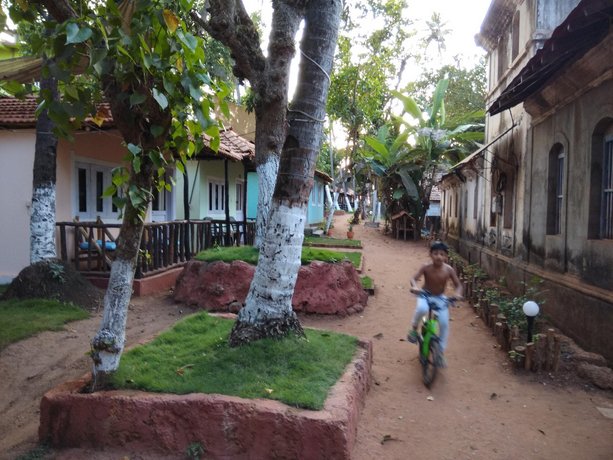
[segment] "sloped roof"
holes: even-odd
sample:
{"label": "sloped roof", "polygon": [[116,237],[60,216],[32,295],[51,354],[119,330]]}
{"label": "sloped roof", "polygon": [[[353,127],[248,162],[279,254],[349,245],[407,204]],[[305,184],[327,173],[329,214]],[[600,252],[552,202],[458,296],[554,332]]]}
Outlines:
{"label": "sloped roof", "polygon": [[[254,160],[255,156],[255,145],[251,142],[243,138],[235,132],[232,128],[229,128],[220,132],[220,145],[217,154],[234,161],[241,161],[244,159]],[[211,157],[215,155],[215,152],[207,148],[204,154]],[[210,143],[211,137],[205,134],[204,137],[206,144]]]}
{"label": "sloped roof", "polygon": [[1,60],[0,61],[0,80],[10,80],[17,81],[21,83],[28,83],[39,79],[41,71],[42,62],[42,58],[38,57],[19,57]]}
{"label": "sloped roof", "polygon": [[[0,128],[16,129],[35,128],[37,119],[36,117],[37,97],[30,96],[23,99],[8,97],[0,97]],[[226,158],[236,161],[240,161],[244,159],[253,159],[255,155],[255,147],[253,143],[243,138],[230,128],[220,132],[220,141],[219,154]],[[114,122],[108,102],[99,105],[104,115],[103,128],[109,128],[115,127]],[[85,124],[93,126],[93,119],[87,118]],[[204,136],[207,145],[210,141],[210,136]]]}
{"label": "sloped roof", "polygon": [[490,52],[496,47],[500,38],[510,23],[517,6],[521,0],[493,0],[489,7],[479,32],[475,37],[475,41],[477,45],[482,47]]}
{"label": "sloped roof", "polygon": [[493,115],[512,107],[524,101],[530,96],[536,93],[565,68],[578,60],[607,36],[613,16],[613,2],[609,0],[583,0],[577,6],[553,32],[551,36],[529,61],[526,65],[504,90],[488,109],[489,114]]}
{"label": "sloped roof", "polygon": [[28,97],[24,99],[20,99],[5,97],[0,97],[0,127],[13,128],[30,128],[36,126],[36,118],[35,113],[37,105],[37,100],[33,97]]}
{"label": "sloped roof", "polygon": [[[0,97],[0,128],[35,128],[37,119],[36,114],[36,109],[38,105],[37,97],[29,96],[22,99],[11,97]],[[103,114],[103,119],[102,128],[114,127],[114,123],[109,103],[102,103],[97,106],[101,114]],[[85,124],[89,126],[95,125],[92,117],[85,118]]]}

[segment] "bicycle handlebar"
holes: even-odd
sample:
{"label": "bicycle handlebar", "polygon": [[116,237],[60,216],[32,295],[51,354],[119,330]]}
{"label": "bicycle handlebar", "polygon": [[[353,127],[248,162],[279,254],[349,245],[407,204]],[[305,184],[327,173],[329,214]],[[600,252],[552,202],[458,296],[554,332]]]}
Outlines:
{"label": "bicycle handlebar", "polygon": [[[420,297],[422,297],[427,300],[432,297],[435,297],[429,291],[422,289],[412,289],[409,291]],[[447,296],[446,300],[448,304],[454,306],[454,305],[458,300],[462,300],[463,299],[453,296]]]}

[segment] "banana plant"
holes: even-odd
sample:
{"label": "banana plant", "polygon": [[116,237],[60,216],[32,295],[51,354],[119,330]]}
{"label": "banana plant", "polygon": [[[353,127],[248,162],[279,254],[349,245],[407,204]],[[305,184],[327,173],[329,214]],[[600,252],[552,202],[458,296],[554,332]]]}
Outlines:
{"label": "banana plant", "polygon": [[483,140],[483,124],[466,123],[453,127],[446,126],[444,97],[448,86],[448,80],[444,79],[438,82],[429,106],[422,110],[410,95],[394,91],[393,95],[402,103],[403,113],[378,130],[377,136],[365,137],[366,148],[362,153],[362,157],[369,166],[373,174],[380,178],[383,200],[386,205],[387,217],[401,209],[406,209],[422,223],[429,205],[429,198],[437,172],[461,160],[479,146],[479,142]]}

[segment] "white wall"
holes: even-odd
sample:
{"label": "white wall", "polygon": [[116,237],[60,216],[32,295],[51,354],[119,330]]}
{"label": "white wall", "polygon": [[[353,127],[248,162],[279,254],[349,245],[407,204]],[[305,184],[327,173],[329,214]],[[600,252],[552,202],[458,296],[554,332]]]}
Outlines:
{"label": "white wall", "polygon": [[34,158],[35,138],[34,130],[2,131],[0,133],[0,159],[1,163],[0,174],[0,208],[2,216],[0,220],[0,283],[6,283],[16,276],[23,267],[29,264],[30,243],[29,238],[30,207],[32,192],[32,175]]}

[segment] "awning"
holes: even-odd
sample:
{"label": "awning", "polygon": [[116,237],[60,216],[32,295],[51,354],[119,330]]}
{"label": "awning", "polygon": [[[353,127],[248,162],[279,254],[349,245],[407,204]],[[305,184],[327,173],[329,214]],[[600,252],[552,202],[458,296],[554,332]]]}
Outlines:
{"label": "awning", "polygon": [[588,51],[600,42],[609,33],[611,20],[613,16],[613,2],[609,0],[583,0],[553,32],[551,36],[537,52],[488,109],[491,115],[497,114],[522,102],[545,86],[552,77],[567,66],[578,60]]}

